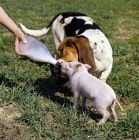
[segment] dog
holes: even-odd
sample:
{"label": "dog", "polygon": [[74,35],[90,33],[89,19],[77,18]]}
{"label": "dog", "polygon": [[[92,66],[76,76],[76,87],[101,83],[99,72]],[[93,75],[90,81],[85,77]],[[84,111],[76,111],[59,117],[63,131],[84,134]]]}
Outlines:
{"label": "dog", "polygon": [[[73,91],[74,97],[74,103],[76,107],[78,104],[79,98],[81,94],[83,95],[82,106],[85,107],[86,105],[87,99],[91,100],[94,104],[94,106],[98,112],[102,115],[102,119],[100,120],[98,124],[104,124],[110,116],[114,119],[115,123],[117,121],[117,117],[114,107],[115,109],[115,105],[117,102],[122,111],[124,111],[119,102],[117,101],[115,92],[113,90],[110,86],[99,79],[88,73],[88,69],[92,68],[91,67],[91,66],[87,64],[83,64],[78,62],[62,62],[61,65],[61,69],[62,73],[66,74],[69,78],[70,85]],[[108,106],[110,110],[110,114],[107,110],[107,108]]]}
{"label": "dog", "polygon": [[[54,44],[55,47],[53,56],[60,62],[64,60],[65,61],[78,61],[82,63],[86,63],[92,66],[89,72],[92,73],[95,71],[101,71],[101,74],[100,79],[105,82],[111,72],[113,63],[112,51],[111,46],[108,40],[101,30],[101,29],[98,24],[95,23],[91,18],[86,15],[82,13],[74,12],[65,12],[57,15],[51,20],[47,27],[44,28],[40,30],[33,30],[27,29],[24,25],[20,23],[22,29],[24,33],[35,36],[40,36],[46,34],[51,31],[52,33]],[[60,67],[59,63],[57,63],[59,64],[54,66],[55,71],[59,71],[55,69],[60,69]]]}

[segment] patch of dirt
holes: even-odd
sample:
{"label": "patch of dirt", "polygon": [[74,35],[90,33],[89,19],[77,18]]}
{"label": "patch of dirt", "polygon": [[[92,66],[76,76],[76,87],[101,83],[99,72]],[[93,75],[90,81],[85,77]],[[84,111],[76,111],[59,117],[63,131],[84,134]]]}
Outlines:
{"label": "patch of dirt", "polygon": [[119,24],[115,27],[115,30],[118,34],[113,38],[120,40],[126,40],[124,41],[128,40],[134,36],[138,35],[139,33],[139,29],[138,31],[136,25],[138,25],[139,23],[139,21],[131,20],[132,19],[127,19],[120,17],[122,18],[117,19],[117,23]]}
{"label": "patch of dirt", "polygon": [[14,104],[11,104],[7,106],[0,107],[0,121],[5,121],[10,122],[17,118],[18,118],[22,115],[21,114],[19,110],[19,107],[18,109],[16,103],[12,103]]}
{"label": "patch of dirt", "polygon": [[21,125],[15,120],[21,116],[21,114],[19,110],[19,108],[18,108],[16,103],[12,103],[14,104],[10,104],[6,106],[1,106],[0,109],[0,140],[19,140],[20,138],[21,133],[23,129],[23,127],[26,127],[23,125]]}

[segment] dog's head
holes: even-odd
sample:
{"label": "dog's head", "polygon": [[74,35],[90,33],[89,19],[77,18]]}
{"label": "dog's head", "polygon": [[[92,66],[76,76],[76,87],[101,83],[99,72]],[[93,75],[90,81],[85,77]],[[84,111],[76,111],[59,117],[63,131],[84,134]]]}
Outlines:
{"label": "dog's head", "polygon": [[58,52],[57,53],[58,59],[64,60],[66,62],[71,62],[78,61],[78,55],[77,48],[76,50],[74,43],[75,45],[76,38],[74,37],[66,37],[68,38],[64,39],[63,43],[62,41],[58,48]]}
{"label": "dog's head", "polygon": [[81,37],[69,37],[65,38],[63,42],[59,45],[58,50],[58,59],[68,62],[80,61],[78,62],[85,64],[89,64],[91,67],[91,69],[89,69],[90,74],[91,73],[95,71],[96,70],[96,66],[94,58],[94,53],[92,48],[91,47],[88,39],[84,37],[80,36]]}

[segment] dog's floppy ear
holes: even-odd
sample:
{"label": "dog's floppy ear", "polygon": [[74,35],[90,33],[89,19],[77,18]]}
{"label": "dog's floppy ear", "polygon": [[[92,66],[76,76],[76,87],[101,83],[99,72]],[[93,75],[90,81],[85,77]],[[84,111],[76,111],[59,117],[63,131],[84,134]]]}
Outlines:
{"label": "dog's floppy ear", "polygon": [[96,70],[96,66],[95,62],[93,49],[91,47],[88,39],[84,37],[80,36],[82,37],[76,37],[76,41],[74,41],[74,46],[76,47],[78,54],[78,61],[84,64],[89,64],[91,67],[89,70],[90,73],[92,73]]}

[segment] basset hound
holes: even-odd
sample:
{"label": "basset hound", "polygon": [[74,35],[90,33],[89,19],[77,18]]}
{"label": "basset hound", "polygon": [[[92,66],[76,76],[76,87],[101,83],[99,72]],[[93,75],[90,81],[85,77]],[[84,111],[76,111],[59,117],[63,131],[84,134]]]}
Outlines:
{"label": "basset hound", "polygon": [[59,61],[78,61],[82,63],[86,63],[90,65],[91,67],[92,68],[88,71],[91,73],[95,71],[101,71],[102,73],[100,77],[105,83],[107,78],[111,72],[113,63],[112,51],[111,46],[108,40],[101,30],[99,26],[89,17],[86,15],[82,13],[76,12],[65,12],[57,15],[51,20],[47,27],[44,28],[40,30],[32,30],[28,29],[22,24],[20,24],[23,31],[27,34],[35,36],[41,36],[51,31],[52,33],[54,44],[55,46],[54,55],[56,59],[59,59]]}

